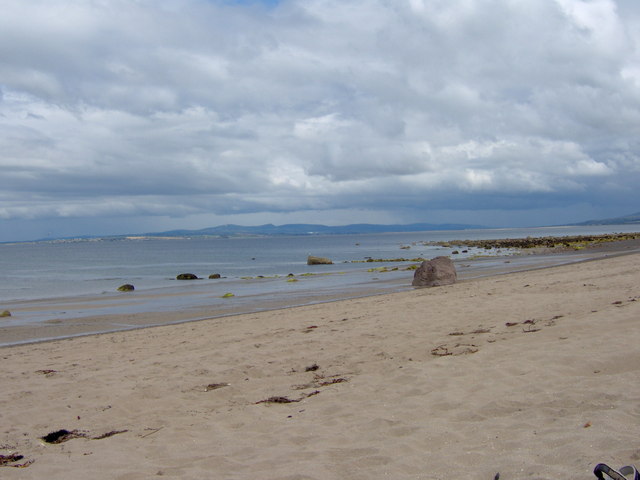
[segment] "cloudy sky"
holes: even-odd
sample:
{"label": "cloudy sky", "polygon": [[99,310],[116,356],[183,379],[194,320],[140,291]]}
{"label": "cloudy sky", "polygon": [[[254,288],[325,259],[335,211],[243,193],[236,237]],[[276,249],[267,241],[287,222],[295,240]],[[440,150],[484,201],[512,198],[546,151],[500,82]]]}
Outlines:
{"label": "cloudy sky", "polygon": [[640,212],[640,2],[629,0],[3,0],[0,21],[0,241],[85,234],[114,234],[203,227],[229,223],[252,225],[267,223],[469,223],[493,226],[526,226],[572,222]]}

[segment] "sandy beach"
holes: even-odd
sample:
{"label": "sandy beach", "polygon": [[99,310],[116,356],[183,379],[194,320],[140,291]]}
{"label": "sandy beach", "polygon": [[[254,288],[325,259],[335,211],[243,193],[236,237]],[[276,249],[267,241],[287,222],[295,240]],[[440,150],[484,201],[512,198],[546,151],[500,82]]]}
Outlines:
{"label": "sandy beach", "polygon": [[[586,479],[599,461],[618,466],[640,462],[640,253],[568,265],[462,281],[453,285],[181,324],[1,348],[2,376],[0,394],[0,455],[17,459],[0,468],[0,478],[15,479],[256,479],[492,479],[499,471],[501,479]],[[69,434],[50,444],[41,438],[63,429]]]}

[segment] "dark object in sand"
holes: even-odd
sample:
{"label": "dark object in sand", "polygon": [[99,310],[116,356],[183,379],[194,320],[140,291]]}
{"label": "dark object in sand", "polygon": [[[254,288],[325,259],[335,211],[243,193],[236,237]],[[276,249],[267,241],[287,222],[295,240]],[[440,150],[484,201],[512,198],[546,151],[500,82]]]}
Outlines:
{"label": "dark object in sand", "polygon": [[328,386],[340,383],[343,383],[349,381],[345,378],[341,377],[339,378],[333,378],[333,379],[321,382],[319,384],[320,387]]}
{"label": "dark object in sand", "polygon": [[113,430],[97,436],[93,437],[90,438],[93,440],[99,440],[111,437],[111,436],[122,433],[128,432],[128,430],[124,429],[126,430]]}
{"label": "dark object in sand", "polygon": [[209,279],[220,279],[221,277],[221,275],[219,273],[209,274]]}
{"label": "dark object in sand", "polygon": [[318,370],[319,368],[320,367],[316,364],[314,364],[305,368],[305,372],[309,372]]}
{"label": "dark object in sand", "polygon": [[11,454],[7,455],[0,455],[0,466],[2,466],[6,465],[10,463],[16,462],[23,459],[23,455],[17,454]]}
{"label": "dark object in sand", "polygon": [[447,285],[455,283],[457,279],[456,268],[449,257],[440,256],[431,260],[425,261],[418,268],[414,273],[413,286],[425,287],[429,287]]}
{"label": "dark object in sand", "polygon": [[69,431],[65,429],[61,429],[50,433],[40,438],[45,442],[53,444],[57,444],[65,442],[71,439],[76,438],[85,437],[86,435],[75,430]]}
{"label": "dark object in sand", "polygon": [[640,474],[637,470],[635,466],[631,465],[621,467],[619,470],[615,470],[607,465],[602,463],[596,465],[593,473],[598,479],[603,480],[605,479],[604,475],[611,479],[616,480],[640,480]]}
{"label": "dark object in sand", "polygon": [[333,264],[332,260],[328,259],[328,258],[312,256],[310,255],[307,260],[307,264],[310,265],[318,265],[329,264]]}
{"label": "dark object in sand", "polygon": [[299,399],[297,400],[287,398],[289,397],[281,396],[273,396],[263,400],[256,403],[295,403],[300,401]]}
{"label": "dark object in sand", "polygon": [[310,393],[302,395],[299,399],[291,399],[285,396],[273,396],[263,400],[254,403],[259,404],[266,403],[268,404],[273,403],[284,404],[301,402],[303,400],[309,397],[319,394],[320,392],[318,389]]}
{"label": "dark object in sand", "polygon": [[178,275],[177,275],[176,279],[179,280],[195,280],[199,278],[194,274],[190,273],[183,273]]}
{"label": "dark object in sand", "polygon": [[209,384],[204,387],[204,391],[207,392],[221,388],[229,386],[229,384],[227,383],[211,383],[213,384]]}
{"label": "dark object in sand", "polygon": [[117,288],[117,290],[122,292],[133,291],[135,290],[135,287],[133,285],[129,284],[124,284]]}
{"label": "dark object in sand", "polygon": [[448,356],[453,356],[464,355],[476,353],[480,350],[473,344],[465,344],[459,343],[454,345],[449,346],[445,345],[440,345],[430,351],[432,355],[441,357]]}
{"label": "dark object in sand", "polygon": [[15,463],[19,461],[24,460],[24,456],[17,453],[6,455],[0,455],[0,467],[25,468],[31,465],[35,460],[28,460],[21,463]]}
{"label": "dark object in sand", "polygon": [[129,430],[115,430],[91,437],[87,433],[76,430],[69,431],[65,429],[61,429],[50,433],[40,438],[45,442],[52,444],[59,444],[75,438],[87,438],[93,440],[99,440],[110,437],[114,435],[127,432]]}

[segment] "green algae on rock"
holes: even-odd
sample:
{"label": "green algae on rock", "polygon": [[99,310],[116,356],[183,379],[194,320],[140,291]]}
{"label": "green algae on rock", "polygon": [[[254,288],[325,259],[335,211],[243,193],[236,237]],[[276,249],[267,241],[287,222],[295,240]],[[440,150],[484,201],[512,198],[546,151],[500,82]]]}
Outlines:
{"label": "green algae on rock", "polygon": [[307,259],[307,264],[310,265],[320,265],[333,264],[332,260],[329,259],[324,257],[318,257],[309,255]]}
{"label": "green algae on rock", "polygon": [[578,250],[584,248],[595,246],[599,244],[619,241],[640,239],[640,233],[613,233],[615,234],[562,236],[558,237],[550,236],[538,237],[475,240],[452,240],[444,242],[425,242],[424,245],[434,245],[446,247],[457,246],[463,246],[490,249],[510,248],[523,249],[539,248],[568,249]]}

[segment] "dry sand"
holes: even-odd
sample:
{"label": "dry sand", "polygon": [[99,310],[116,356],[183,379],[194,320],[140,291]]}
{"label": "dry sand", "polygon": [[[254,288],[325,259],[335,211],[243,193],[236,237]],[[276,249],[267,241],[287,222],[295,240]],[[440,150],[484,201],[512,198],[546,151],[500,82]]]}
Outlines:
{"label": "dry sand", "polygon": [[[640,255],[633,254],[577,264],[466,281],[449,286],[169,326],[1,348],[0,455],[23,454],[24,468],[0,467],[0,478],[7,479],[337,479],[493,479],[498,471],[501,479],[587,479],[598,461],[618,466],[640,461]],[[46,444],[38,438],[63,428],[80,436],[58,444]]]}

